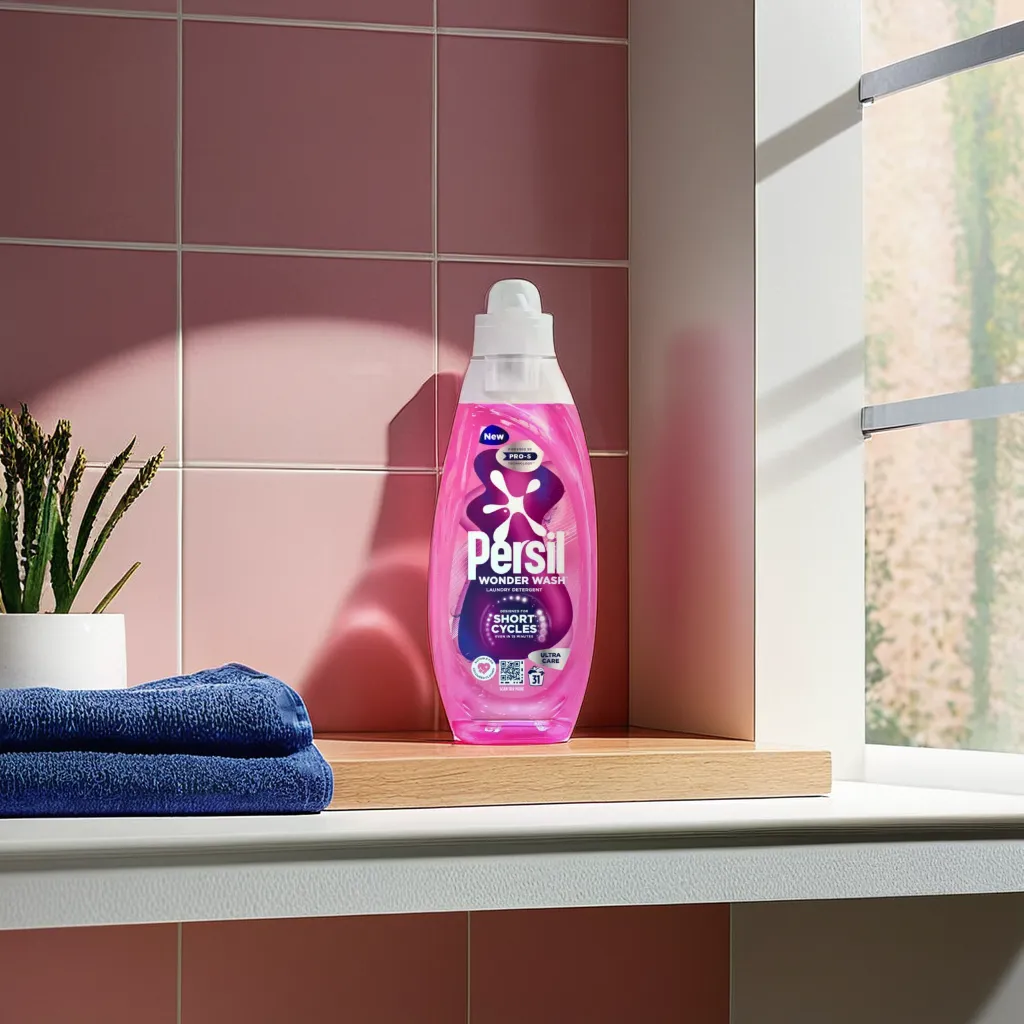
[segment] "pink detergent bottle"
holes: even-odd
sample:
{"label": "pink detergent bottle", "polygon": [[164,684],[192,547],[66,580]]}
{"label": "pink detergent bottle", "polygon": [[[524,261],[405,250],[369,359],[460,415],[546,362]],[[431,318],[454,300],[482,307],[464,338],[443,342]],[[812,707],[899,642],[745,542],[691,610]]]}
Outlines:
{"label": "pink detergent bottle", "polygon": [[594,491],[588,450],[579,416],[555,358],[551,315],[542,312],[539,290],[528,281],[504,279],[490,288],[486,314],[477,315],[473,355],[465,378],[445,462],[433,527],[429,574],[429,631],[434,670],[454,737],[467,743],[500,744],[555,743],[569,739],[579,714],[589,676],[595,637],[596,603],[596,528]]}

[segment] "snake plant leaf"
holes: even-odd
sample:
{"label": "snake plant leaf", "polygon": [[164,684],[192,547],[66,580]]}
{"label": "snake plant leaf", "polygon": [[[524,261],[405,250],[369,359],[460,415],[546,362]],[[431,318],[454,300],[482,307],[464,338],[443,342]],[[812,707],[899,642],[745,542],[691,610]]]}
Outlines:
{"label": "snake plant leaf", "polygon": [[159,466],[163,460],[165,450],[161,449],[159,453],[147,461],[140,469],[135,478],[123,494],[98,535],[88,555],[81,564],[80,570],[74,569],[73,599],[77,594],[114,528],[128,509],[150,484],[155,477]]}
{"label": "snake plant leaf", "polygon": [[26,477],[23,480],[24,509],[21,550],[21,569],[23,577],[27,581],[30,567],[36,553],[41,535],[39,529],[43,509],[47,470],[50,461],[47,452],[41,448],[31,450]]}
{"label": "snake plant leaf", "polygon": [[34,451],[42,449],[47,438],[39,424],[30,413],[27,405],[22,403],[18,419],[21,432],[30,449]]}
{"label": "snake plant leaf", "polygon": [[114,458],[104,471],[90,498],[78,532],[71,568],[72,577],[80,584],[81,580],[79,570],[86,551],[90,535],[104,500],[128,461],[136,443],[134,436],[125,449]]}
{"label": "snake plant leaf", "polygon": [[63,520],[66,525],[70,523],[71,512],[75,498],[83,478],[87,462],[87,457],[84,448],[79,447],[70,469],[61,494],[61,513]]}
{"label": "snake plant leaf", "polygon": [[70,572],[68,542],[69,526],[65,518],[61,515],[55,528],[50,573],[51,585],[55,602],[54,612],[61,614],[69,613],[74,596]]}
{"label": "snake plant leaf", "polygon": [[59,479],[64,473],[70,448],[72,428],[70,422],[64,418],[57,422],[53,435],[48,440],[48,449],[51,459],[50,472]]}
{"label": "snake plant leaf", "polygon": [[41,511],[37,535],[32,544],[25,580],[21,612],[26,613],[38,613],[43,586],[53,550],[54,536],[59,516],[57,490],[55,478],[51,477]]}
{"label": "snake plant leaf", "polygon": [[114,600],[120,591],[132,576],[141,566],[141,562],[136,561],[126,572],[121,578],[107,593],[101,600],[94,610],[93,614],[100,614],[104,612],[109,604]]}
{"label": "snake plant leaf", "polygon": [[21,612],[21,584],[15,535],[5,507],[0,506],[0,594],[5,611],[11,614]]}
{"label": "snake plant leaf", "polygon": [[20,478],[17,467],[18,463],[17,452],[19,441],[17,430],[17,422],[10,410],[0,405],[0,462],[3,468],[5,492],[5,506],[12,536],[17,537],[20,505],[19,490]]}

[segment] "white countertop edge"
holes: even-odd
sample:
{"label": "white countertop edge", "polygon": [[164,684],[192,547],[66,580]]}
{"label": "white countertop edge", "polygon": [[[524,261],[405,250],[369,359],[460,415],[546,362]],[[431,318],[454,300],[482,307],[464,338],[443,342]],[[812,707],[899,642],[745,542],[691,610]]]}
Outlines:
{"label": "white countertop edge", "polygon": [[1,820],[0,825],[0,929],[184,921],[585,906],[833,899],[1024,891],[1024,798],[838,782],[832,797],[671,803],[544,806],[332,813],[302,817]]}
{"label": "white countertop edge", "polygon": [[871,898],[1024,891],[1024,839],[1004,839],[700,848],[643,849],[354,858],[248,863],[179,864],[163,867],[60,868],[0,873],[0,930],[215,920],[424,913],[626,905],[659,905]]}

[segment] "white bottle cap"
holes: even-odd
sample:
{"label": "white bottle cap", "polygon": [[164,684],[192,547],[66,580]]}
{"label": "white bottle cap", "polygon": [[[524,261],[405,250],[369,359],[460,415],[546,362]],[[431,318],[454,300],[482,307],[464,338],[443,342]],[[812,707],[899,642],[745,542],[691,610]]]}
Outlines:
{"label": "white bottle cap", "polygon": [[542,312],[540,293],[534,284],[525,280],[508,279],[496,282],[489,290],[486,314],[476,314],[473,357],[489,356],[520,355],[554,357],[553,316]]}

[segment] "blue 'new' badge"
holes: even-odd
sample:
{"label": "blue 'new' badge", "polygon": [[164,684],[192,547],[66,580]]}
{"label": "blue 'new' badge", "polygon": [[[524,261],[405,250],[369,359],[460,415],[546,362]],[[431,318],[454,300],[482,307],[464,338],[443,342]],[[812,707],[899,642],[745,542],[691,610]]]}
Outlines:
{"label": "blue 'new' badge", "polygon": [[486,445],[491,445],[495,446],[507,443],[509,439],[509,434],[502,428],[496,425],[492,425],[484,428],[480,436],[480,443]]}

